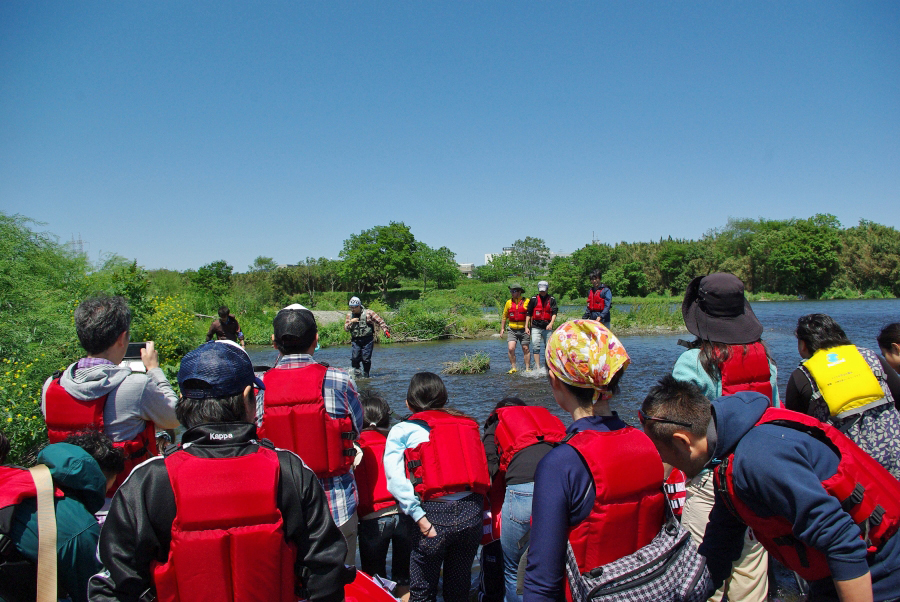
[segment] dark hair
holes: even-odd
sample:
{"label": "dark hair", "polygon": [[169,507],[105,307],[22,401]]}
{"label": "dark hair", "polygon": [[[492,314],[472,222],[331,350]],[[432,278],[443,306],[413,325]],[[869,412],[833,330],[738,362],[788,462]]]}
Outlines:
{"label": "dark hair", "polygon": [[417,372],[411,379],[407,394],[407,401],[412,411],[416,412],[442,408],[447,403],[448,397],[447,390],[440,376],[431,372]]}
{"label": "dark hair", "polygon": [[364,413],[364,428],[388,429],[390,425],[390,419],[392,412],[388,403],[382,398],[380,394],[371,389],[364,389],[359,391],[359,397]]}
{"label": "dark hair", "polygon": [[[176,404],[175,412],[177,420],[186,428],[191,428],[202,424],[230,422],[245,422],[249,421],[244,403],[244,392],[221,398],[210,397],[201,399],[181,397]],[[188,379],[183,384],[186,388],[197,389],[209,388],[210,384],[194,379]]]}
{"label": "dark hair", "polygon": [[102,472],[108,477],[117,475],[125,469],[125,458],[122,450],[114,446],[112,440],[104,434],[96,430],[86,430],[68,436],[63,442],[83,448],[97,462]]}
{"label": "dark hair", "polygon": [[122,333],[129,330],[132,316],[125,299],[120,296],[96,296],[84,300],[74,312],[74,316],[77,336],[83,348],[90,354],[102,353],[111,347]]}
{"label": "dark hair", "polygon": [[497,403],[485,422],[484,427],[486,429],[492,424],[499,420],[497,410],[504,407],[517,406],[525,406],[528,404],[518,397],[506,397]]}
{"label": "dark hair", "polygon": [[[657,385],[652,387],[642,404],[641,409],[644,415],[691,424],[690,432],[697,436],[705,436],[712,416],[709,401],[694,383],[676,380],[670,373],[659,380]],[[658,440],[669,440],[675,432],[687,428],[679,425],[655,420],[647,420],[643,426],[646,433],[652,438]]]}
{"label": "dark hair", "polygon": [[[693,343],[691,348],[700,348],[698,359],[704,370],[713,381],[717,381],[721,379],[721,370],[722,366],[731,356],[732,348],[736,346],[697,337]],[[752,343],[741,345],[742,349],[742,354],[746,356],[749,346],[758,342],[762,344],[767,358],[770,363],[776,364],[770,353],[767,345],[763,341],[759,340]]]}
{"label": "dark hair", "polygon": [[597,269],[595,269],[591,271],[590,275],[590,279],[594,279],[601,280],[602,274],[601,270]]}
{"label": "dark hair", "polygon": [[218,315],[220,319],[224,319],[228,318],[230,314],[230,310],[227,306],[223,305],[218,310]]}
{"label": "dark hair", "polygon": [[11,447],[10,443],[8,439],[2,431],[0,431],[0,464],[4,463],[6,458],[10,451]]}
{"label": "dark hair", "polygon": [[826,349],[837,346],[852,344],[842,328],[828,314],[810,314],[799,317],[795,333],[797,339],[805,343],[810,354],[814,354],[821,349]]}
{"label": "dark hair", "polygon": [[900,323],[891,323],[882,328],[877,338],[877,341],[880,348],[890,350],[893,343],[900,344]]}

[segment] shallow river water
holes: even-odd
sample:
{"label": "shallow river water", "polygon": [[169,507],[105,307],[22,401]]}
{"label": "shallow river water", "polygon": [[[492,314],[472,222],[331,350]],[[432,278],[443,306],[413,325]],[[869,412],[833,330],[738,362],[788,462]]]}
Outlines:
{"label": "shallow river water", "polygon": [[[509,368],[505,340],[487,339],[483,340],[448,340],[425,343],[409,343],[375,346],[370,379],[360,379],[357,384],[360,388],[370,387],[378,391],[389,402],[397,417],[408,415],[404,402],[410,377],[418,371],[441,372],[444,362],[459,360],[463,354],[486,352],[490,358],[490,370],[478,375],[442,375],[448,389],[451,404],[483,423],[496,402],[507,396],[518,396],[530,404],[542,404],[568,422],[554,402],[544,372],[524,372],[521,349],[517,349],[519,373],[512,375],[505,374]],[[765,328],[763,336],[778,366],[779,390],[783,397],[788,378],[800,361],[793,332],[798,317],[810,313],[828,313],[840,324],[855,344],[877,350],[876,336],[882,325],[900,320],[900,300],[756,302],[752,308]],[[684,348],[676,344],[679,339],[693,339],[692,335],[685,333],[622,336],[621,340],[632,361],[621,383],[621,392],[611,403],[626,422],[637,424],[636,412],[647,392],[657,379],[668,372]],[[314,357],[337,367],[350,369],[350,348],[343,346],[318,350]],[[265,347],[247,347],[255,364],[272,365],[277,355],[273,349]]]}

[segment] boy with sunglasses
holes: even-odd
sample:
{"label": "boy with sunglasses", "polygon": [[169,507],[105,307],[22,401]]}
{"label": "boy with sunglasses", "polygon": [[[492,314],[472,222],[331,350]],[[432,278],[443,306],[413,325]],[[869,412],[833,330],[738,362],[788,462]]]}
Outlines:
{"label": "boy with sunglasses", "polygon": [[811,583],[811,600],[895,600],[900,586],[900,538],[895,534],[900,521],[900,484],[841,433],[804,415],[769,406],[768,398],[756,392],[743,392],[709,401],[696,386],[666,375],[644,400],[639,416],[644,429],[665,462],[683,470],[690,479],[709,468],[715,483],[714,503],[699,551],[706,557],[713,582],[720,586],[732,571],[732,563],[740,557],[748,524],[764,548]]}

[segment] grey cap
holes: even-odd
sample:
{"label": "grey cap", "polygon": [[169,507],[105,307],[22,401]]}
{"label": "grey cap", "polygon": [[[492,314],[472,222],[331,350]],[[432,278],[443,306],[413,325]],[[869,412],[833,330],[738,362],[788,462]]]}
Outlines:
{"label": "grey cap", "polygon": [[361,306],[361,302],[359,298],[355,296],[353,296],[349,301],[348,306],[353,307]]}
{"label": "grey cap", "polygon": [[549,282],[543,280],[539,282],[538,281],[537,289],[538,287],[538,291],[547,291],[549,286]]}

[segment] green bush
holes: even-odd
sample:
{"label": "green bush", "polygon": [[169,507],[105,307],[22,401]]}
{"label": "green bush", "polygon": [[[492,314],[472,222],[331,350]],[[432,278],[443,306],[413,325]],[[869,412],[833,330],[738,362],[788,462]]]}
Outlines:
{"label": "green bush", "polygon": [[472,355],[464,354],[460,360],[455,362],[445,362],[442,373],[455,375],[466,374],[464,375],[485,373],[490,367],[490,359],[487,353],[483,352],[478,352]]}
{"label": "green bush", "polygon": [[132,331],[132,340],[153,340],[159,355],[160,364],[179,363],[183,356],[202,342],[197,340],[194,333],[194,317],[180,297],[152,297],[149,303],[151,313],[144,319],[141,329]]}
{"label": "green bush", "polygon": [[4,400],[0,410],[0,428],[10,441],[11,449],[8,462],[17,463],[27,451],[46,440],[46,426],[40,408],[40,395],[42,382],[48,375],[34,363],[4,358],[0,364],[0,396]]}

